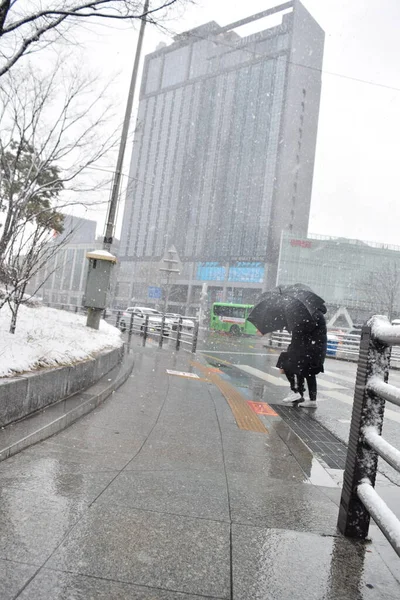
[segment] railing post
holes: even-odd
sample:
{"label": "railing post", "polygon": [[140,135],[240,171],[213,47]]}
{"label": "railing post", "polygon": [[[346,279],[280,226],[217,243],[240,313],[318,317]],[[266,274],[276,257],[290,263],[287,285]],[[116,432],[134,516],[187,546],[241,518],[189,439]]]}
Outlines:
{"label": "railing post", "polygon": [[145,346],[148,334],[148,333],[149,315],[146,315],[145,320],[144,328],[143,333],[143,346]]}
{"label": "railing post", "polygon": [[162,316],[160,333],[159,340],[159,348],[162,348],[163,342],[164,331],[165,321],[165,312]]}
{"label": "railing post", "polygon": [[128,343],[130,346],[131,339],[133,332],[134,317],[134,313],[132,311],[129,322],[128,337]]}
{"label": "railing post", "polygon": [[365,539],[368,534],[370,516],[357,494],[357,487],[366,477],[374,488],[375,484],[378,457],[376,452],[367,444],[362,433],[364,428],[369,425],[374,425],[381,434],[385,401],[379,397],[366,387],[371,374],[382,376],[383,380],[387,383],[390,354],[390,347],[382,344],[372,336],[371,322],[362,328],[355,390],[347,456],[339,511],[338,526],[341,533],[349,537]]}
{"label": "railing post", "polygon": [[197,319],[194,323],[193,333],[192,346],[192,353],[196,353],[198,340],[199,326],[199,322]]}
{"label": "railing post", "polygon": [[181,341],[182,323],[182,317],[179,317],[178,322],[177,331],[176,346],[176,350],[179,350],[180,348]]}

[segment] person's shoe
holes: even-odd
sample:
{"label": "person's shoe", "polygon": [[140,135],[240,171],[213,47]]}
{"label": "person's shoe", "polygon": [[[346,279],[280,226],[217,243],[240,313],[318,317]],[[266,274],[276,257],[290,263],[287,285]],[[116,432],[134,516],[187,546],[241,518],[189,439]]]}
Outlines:
{"label": "person's shoe", "polygon": [[305,401],[301,403],[301,407],[304,408],[317,408],[317,402],[312,400],[305,400]]}
{"label": "person's shoe", "polygon": [[291,391],[282,401],[286,403],[301,402],[302,402],[302,397],[300,393]]}

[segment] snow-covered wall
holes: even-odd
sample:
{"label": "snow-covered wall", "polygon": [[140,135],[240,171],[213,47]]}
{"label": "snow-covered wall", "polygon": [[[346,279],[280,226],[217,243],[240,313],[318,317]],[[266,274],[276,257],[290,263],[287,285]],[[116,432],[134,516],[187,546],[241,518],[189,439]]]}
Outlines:
{"label": "snow-covered wall", "polygon": [[116,366],[123,356],[123,346],[120,347],[105,351],[90,359],[68,366],[40,370],[21,375],[14,378],[4,378],[0,380],[0,426],[4,426],[46,407],[89,387]]}

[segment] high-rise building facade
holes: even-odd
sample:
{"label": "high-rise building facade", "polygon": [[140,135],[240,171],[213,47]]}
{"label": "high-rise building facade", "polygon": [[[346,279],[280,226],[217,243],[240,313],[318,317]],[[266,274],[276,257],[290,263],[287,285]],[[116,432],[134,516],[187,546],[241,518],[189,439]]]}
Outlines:
{"label": "high-rise building facade", "polygon": [[[146,287],[159,283],[157,269],[151,269],[163,255],[168,244],[175,244],[184,267],[176,286],[180,287],[177,304],[196,304],[196,289],[206,280],[217,290],[214,298],[228,298],[247,301],[275,282],[281,230],[307,234],[320,96],[324,33],[300,2],[296,0],[224,27],[212,22],[177,36],[173,44],[146,55],[121,237],[120,260],[119,303],[124,298],[145,301]],[[239,37],[240,26],[271,15],[281,16],[280,23],[247,37]]]}

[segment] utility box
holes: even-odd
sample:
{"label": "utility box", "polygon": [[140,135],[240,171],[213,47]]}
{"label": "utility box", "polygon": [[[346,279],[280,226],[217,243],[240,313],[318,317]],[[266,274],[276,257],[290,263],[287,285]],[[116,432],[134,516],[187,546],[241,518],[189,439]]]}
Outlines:
{"label": "utility box", "polygon": [[111,276],[111,271],[114,265],[117,261],[116,257],[104,250],[95,250],[87,253],[86,257],[89,261],[89,265],[84,298],[84,305],[86,308],[99,309],[104,309],[107,305],[107,293],[109,288]]}

